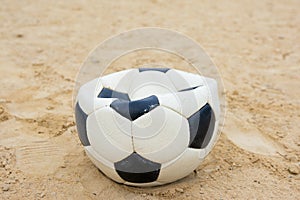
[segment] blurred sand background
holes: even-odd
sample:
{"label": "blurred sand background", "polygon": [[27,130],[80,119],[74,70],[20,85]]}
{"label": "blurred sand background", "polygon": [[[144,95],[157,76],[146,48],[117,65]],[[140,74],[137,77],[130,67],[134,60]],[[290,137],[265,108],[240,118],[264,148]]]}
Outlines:
{"label": "blurred sand background", "polygon": [[[1,0],[0,5],[0,85],[0,199],[241,199],[299,199],[300,193],[300,83],[300,0],[215,1],[164,1],[160,0],[144,1],[50,1],[16,1]],[[78,138],[74,123],[72,105],[72,92],[75,82],[76,75],[83,61],[91,50],[99,43],[115,34],[131,29],[146,26],[152,26],[173,29],[189,36],[201,44],[218,66],[224,82],[227,104],[225,127],[213,151],[196,171],[184,179],[166,186],[151,188],[135,188],[114,183],[97,170],[86,156]],[[154,59],[148,54],[131,58],[133,66]],[[125,62],[119,62],[112,65],[111,71],[118,71],[130,65]],[[167,62],[179,65],[176,59],[169,58]]]}

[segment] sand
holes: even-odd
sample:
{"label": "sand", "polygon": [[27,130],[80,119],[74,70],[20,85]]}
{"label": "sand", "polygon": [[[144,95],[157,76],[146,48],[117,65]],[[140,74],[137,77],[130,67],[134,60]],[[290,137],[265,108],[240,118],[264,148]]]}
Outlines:
{"label": "sand", "polygon": [[[1,1],[0,12],[0,76],[0,199],[256,199],[299,199],[300,193],[300,123],[300,83],[300,16],[299,12],[300,2],[296,0],[280,0],[275,2],[270,0],[242,1],[180,1],[75,1],[60,2],[36,1]],[[114,183],[97,170],[87,157],[77,136],[73,115],[72,102],[72,93],[77,73],[83,61],[91,50],[99,43],[115,34],[131,29],[144,26],[151,26],[168,28],[179,31],[194,39],[202,45],[218,66],[224,82],[227,105],[225,126],[215,147],[211,153],[195,172],[180,181],[160,187],[150,188],[135,188]],[[149,61],[150,57],[136,56],[133,64]],[[111,71],[117,71],[130,64],[124,63],[112,66]]]}

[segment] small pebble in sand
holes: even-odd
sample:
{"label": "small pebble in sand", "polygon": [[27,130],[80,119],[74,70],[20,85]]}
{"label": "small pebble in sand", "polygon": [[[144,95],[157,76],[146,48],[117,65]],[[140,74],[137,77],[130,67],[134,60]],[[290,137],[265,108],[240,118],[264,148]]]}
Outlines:
{"label": "small pebble in sand", "polygon": [[177,188],[174,190],[180,193],[183,193],[185,191],[181,188]]}
{"label": "small pebble in sand", "polygon": [[293,164],[289,166],[288,170],[290,174],[296,175],[300,173],[300,169],[299,168],[296,164]]}
{"label": "small pebble in sand", "polygon": [[9,191],[10,188],[8,184],[4,184],[2,187],[2,190],[5,191]]}

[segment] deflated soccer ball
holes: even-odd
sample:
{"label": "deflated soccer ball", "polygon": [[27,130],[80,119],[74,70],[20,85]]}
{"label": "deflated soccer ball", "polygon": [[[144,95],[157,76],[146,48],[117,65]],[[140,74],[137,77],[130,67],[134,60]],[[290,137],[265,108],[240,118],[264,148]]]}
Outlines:
{"label": "deflated soccer ball", "polygon": [[213,79],[173,69],[161,68],[142,68],[125,70],[95,79],[81,86],[77,96],[75,112],[78,134],[87,154],[94,164],[107,176],[117,182],[135,186],[153,186],[169,183],[185,177],[195,170],[211,150],[217,138],[220,113],[220,107],[217,88],[217,82]]}

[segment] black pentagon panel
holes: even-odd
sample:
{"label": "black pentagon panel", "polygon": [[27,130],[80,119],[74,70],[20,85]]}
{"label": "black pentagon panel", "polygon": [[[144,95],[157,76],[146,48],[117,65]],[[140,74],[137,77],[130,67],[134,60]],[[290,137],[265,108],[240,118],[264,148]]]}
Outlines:
{"label": "black pentagon panel", "polygon": [[189,147],[198,149],[205,148],[211,140],[215,125],[215,116],[212,109],[208,103],[205,105],[198,111],[188,118],[190,133],[190,138]]}
{"label": "black pentagon panel", "polygon": [[152,71],[156,71],[160,72],[165,73],[171,69],[167,68],[139,68],[139,72]]}
{"label": "black pentagon panel", "polygon": [[103,88],[100,93],[99,93],[97,97],[100,98],[116,98],[120,99],[127,100],[129,101],[130,99],[128,95],[128,94],[112,90],[108,88]]}
{"label": "black pentagon panel", "polygon": [[138,118],[144,114],[149,112],[158,106],[159,106],[159,102],[157,97],[154,95],[147,97],[146,98],[134,101],[132,101],[129,103],[129,107],[130,115],[131,119],[134,120]]}
{"label": "black pentagon panel", "polygon": [[87,136],[87,132],[86,125],[87,117],[88,117],[81,108],[78,102],[76,104],[75,111],[75,115],[77,130],[79,137],[79,138],[81,142],[84,146],[89,146],[90,144],[90,143]]}
{"label": "black pentagon panel", "polygon": [[124,117],[132,121],[138,118],[144,114],[149,112],[158,106],[159,104],[158,98],[154,95],[142,99],[133,101],[127,101],[118,99],[118,100],[113,101],[110,105],[114,110]]}
{"label": "black pentagon panel", "polygon": [[201,86],[194,86],[196,87],[192,87],[180,90],[178,91],[181,92],[193,90]]}
{"label": "black pentagon panel", "polygon": [[114,163],[115,169],[116,171],[123,180],[134,183],[147,183],[151,182],[156,181],[159,175],[161,164],[151,161],[141,156],[135,152],[134,151],[131,155],[122,160],[118,162]]}

